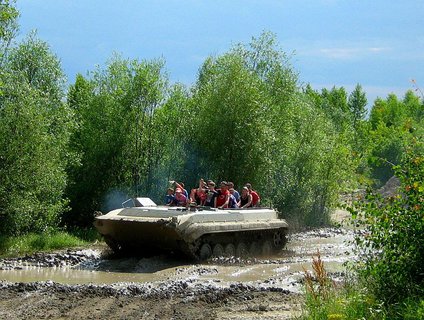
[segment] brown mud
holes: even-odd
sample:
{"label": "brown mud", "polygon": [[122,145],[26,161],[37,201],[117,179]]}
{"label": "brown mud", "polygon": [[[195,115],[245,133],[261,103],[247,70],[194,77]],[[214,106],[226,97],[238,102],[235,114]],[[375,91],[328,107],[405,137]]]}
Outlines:
{"label": "brown mud", "polygon": [[300,314],[302,303],[302,286],[303,268],[310,269],[311,257],[319,251],[330,275],[337,281],[343,280],[344,272],[343,263],[352,259],[351,246],[345,242],[352,239],[353,231],[339,228],[327,228],[291,235],[287,247],[278,255],[264,259],[217,258],[201,263],[182,260],[176,257],[163,256],[146,258],[115,258],[106,247],[53,253],[41,253],[29,256],[0,260],[0,319],[292,319]]}

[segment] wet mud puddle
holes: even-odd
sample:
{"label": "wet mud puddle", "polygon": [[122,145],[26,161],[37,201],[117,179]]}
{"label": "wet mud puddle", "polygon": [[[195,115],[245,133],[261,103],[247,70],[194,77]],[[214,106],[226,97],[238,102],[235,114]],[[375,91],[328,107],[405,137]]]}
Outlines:
{"label": "wet mud puddle", "polygon": [[70,251],[59,254],[44,254],[18,259],[4,259],[0,261],[0,279],[9,282],[20,282],[27,283],[31,282],[48,281],[65,284],[99,284],[162,283],[183,281],[193,283],[208,284],[220,287],[228,287],[235,283],[241,283],[264,289],[274,287],[296,292],[300,290],[299,280],[302,276],[304,268],[310,270],[312,258],[319,251],[328,273],[335,279],[343,275],[345,262],[354,259],[350,242],[353,238],[353,232],[345,229],[321,229],[313,231],[298,233],[290,236],[287,246],[279,255],[263,259],[215,258],[207,262],[195,264],[191,261],[180,260],[166,256],[161,256],[146,258],[104,259],[101,250],[92,250]]}

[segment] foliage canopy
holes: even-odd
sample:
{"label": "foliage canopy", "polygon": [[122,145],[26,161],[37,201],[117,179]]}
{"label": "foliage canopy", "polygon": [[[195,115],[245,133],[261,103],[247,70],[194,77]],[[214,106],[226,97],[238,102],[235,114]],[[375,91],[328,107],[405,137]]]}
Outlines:
{"label": "foliage canopy", "polygon": [[128,196],[146,195],[161,203],[168,180],[184,181],[187,187],[196,186],[199,178],[233,181],[238,189],[249,181],[260,193],[264,204],[274,206],[296,225],[321,225],[329,222],[329,211],[336,205],[339,193],[370,181],[378,185],[383,183],[394,173],[388,164],[398,164],[405,146],[421,135],[424,129],[422,100],[408,91],[402,101],[393,95],[376,100],[367,119],[365,94],[359,84],[350,95],[343,87],[316,91],[309,85],[302,87],[286,53],[280,47],[274,34],[265,32],[248,43],[235,45],[228,52],[207,58],[200,68],[196,83],[189,87],[168,82],[164,60],[129,60],[114,54],[104,67],[99,66],[85,76],[79,74],[68,89],[58,58],[50,52],[49,46],[32,33],[18,45],[12,45],[12,40],[18,29],[15,1],[2,1],[0,8],[0,49],[1,59],[0,88],[0,175],[2,182],[0,189],[1,229],[10,233],[36,232],[62,225],[91,225],[94,211],[117,207]]}

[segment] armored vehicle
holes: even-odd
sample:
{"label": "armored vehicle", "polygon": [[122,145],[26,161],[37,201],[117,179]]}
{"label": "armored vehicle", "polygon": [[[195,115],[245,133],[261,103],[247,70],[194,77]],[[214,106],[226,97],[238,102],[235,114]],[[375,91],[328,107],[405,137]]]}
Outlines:
{"label": "armored vehicle", "polygon": [[207,207],[178,207],[158,206],[148,198],[134,198],[132,206],[114,210],[104,215],[96,217],[94,224],[111,249],[117,253],[124,252],[140,255],[164,252],[179,252],[196,259],[204,260],[214,256],[237,256],[242,257],[251,256],[270,255],[282,249],[286,243],[286,236],[288,225],[285,220],[278,218],[278,214],[274,209],[266,208],[231,209],[219,209]]}

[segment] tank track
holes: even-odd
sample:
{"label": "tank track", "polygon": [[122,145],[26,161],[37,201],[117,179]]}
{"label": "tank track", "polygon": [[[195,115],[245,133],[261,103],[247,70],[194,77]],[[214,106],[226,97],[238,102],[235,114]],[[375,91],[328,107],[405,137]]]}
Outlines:
{"label": "tank track", "polygon": [[286,233],[287,229],[282,228],[278,229],[236,232],[205,234],[194,242],[180,249],[186,253],[198,260],[207,260],[213,256],[217,257],[222,256],[249,257],[268,256],[275,254],[284,248],[287,242]]}

